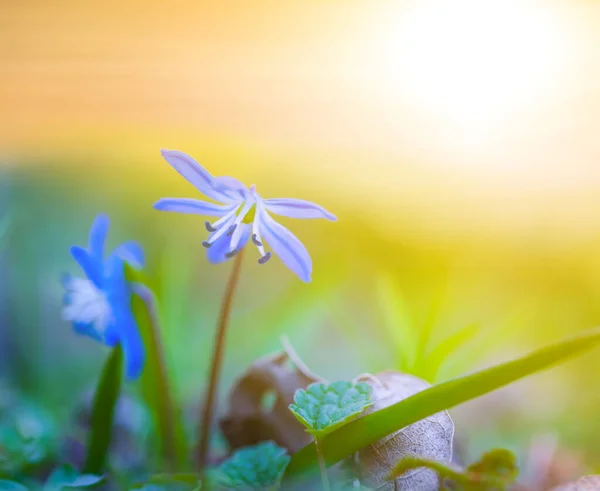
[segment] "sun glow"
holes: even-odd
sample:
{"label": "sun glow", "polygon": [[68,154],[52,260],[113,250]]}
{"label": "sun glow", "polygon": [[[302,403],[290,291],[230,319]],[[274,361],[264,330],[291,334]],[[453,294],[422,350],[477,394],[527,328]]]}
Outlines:
{"label": "sun glow", "polygon": [[431,122],[445,126],[448,139],[467,147],[485,144],[490,134],[539,108],[559,94],[565,84],[565,80],[573,54],[572,37],[558,11],[547,3],[542,7],[541,2],[498,0],[472,0],[442,1],[422,0],[409,3],[401,12],[397,10],[386,17],[377,43],[379,55],[391,91],[412,106]]}

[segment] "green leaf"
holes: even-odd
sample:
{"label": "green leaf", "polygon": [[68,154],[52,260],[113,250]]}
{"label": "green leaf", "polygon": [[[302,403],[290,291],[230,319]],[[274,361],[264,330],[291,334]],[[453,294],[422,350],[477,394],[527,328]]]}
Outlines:
{"label": "green leaf", "polygon": [[440,480],[448,479],[454,482],[453,490],[462,491],[486,491],[493,490],[498,491],[507,489],[516,479],[518,471],[515,456],[510,451],[503,449],[495,449],[483,455],[479,461],[471,465],[466,469],[462,469],[450,463],[434,461],[429,459],[415,456],[407,456],[400,460],[392,469],[387,476],[387,480],[395,480],[407,471],[424,467],[434,470],[439,476]]}
{"label": "green leaf", "polygon": [[0,480],[0,491],[28,491],[28,488],[14,481],[4,480]]}
{"label": "green leaf", "polygon": [[306,390],[298,389],[294,396],[294,403],[288,407],[294,415],[307,429],[314,437],[320,439],[355,417],[372,404],[371,396],[372,388],[369,384],[362,382],[355,384],[344,381],[339,381],[328,385],[321,383],[315,383],[308,386]]}
{"label": "green leaf", "polygon": [[498,483],[502,483],[506,486],[510,485],[516,480],[518,473],[517,460],[514,454],[508,450],[504,449],[494,449],[484,454],[479,461],[472,464],[467,467],[467,472],[472,481],[480,481],[484,478]]}
{"label": "green leaf", "polygon": [[237,451],[216,469],[207,472],[203,488],[213,490],[230,489],[247,491],[269,489],[274,489],[278,487],[286,467],[290,459],[285,450],[272,442],[264,442],[254,446],[243,448]]}
{"label": "green leaf", "polygon": [[[340,428],[323,439],[322,446],[326,464],[331,465],[390,434],[431,415],[483,395],[536,372],[541,371],[591,349],[600,343],[600,329],[593,329],[585,333],[536,351],[518,359],[437,385],[418,393],[395,404],[356,420]],[[314,444],[310,444],[293,455],[286,474],[290,477],[302,475],[310,471],[318,463]]]}
{"label": "green leaf", "polygon": [[96,390],[91,417],[91,426],[84,469],[87,474],[101,474],[105,464],[106,456],[110,446],[115,408],[119,396],[123,373],[123,356],[121,346],[117,345],[112,351],[105,365]]}
{"label": "green leaf", "polygon": [[99,483],[104,479],[103,476],[99,476],[90,474],[84,474],[82,475],[70,465],[64,465],[54,470],[48,478],[44,486],[44,491],[59,491],[65,488],[83,488],[92,486]]}
{"label": "green leaf", "polygon": [[55,451],[57,436],[54,422],[42,408],[25,401],[15,401],[7,407],[0,408],[0,476],[14,476],[18,474],[26,467],[40,464],[50,458]]}
{"label": "green leaf", "polygon": [[198,475],[190,473],[181,473],[177,474],[158,474],[153,476],[148,480],[142,483],[138,483],[130,488],[132,490],[155,491],[191,491],[198,488],[199,480]]}

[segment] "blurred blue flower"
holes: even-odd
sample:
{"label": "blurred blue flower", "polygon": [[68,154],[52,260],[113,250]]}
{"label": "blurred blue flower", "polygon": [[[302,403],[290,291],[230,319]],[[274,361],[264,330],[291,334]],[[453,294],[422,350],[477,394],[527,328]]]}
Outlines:
{"label": "blurred blue flower", "polygon": [[104,254],[104,244],[109,226],[109,218],[104,215],[98,215],[91,228],[88,249],[77,246],[71,247],[71,254],[87,277],[82,278],[65,275],[63,282],[66,292],[64,297],[63,318],[73,323],[74,330],[80,334],[89,336],[111,347],[120,343],[125,355],[127,378],[132,379],[136,378],[142,373],[145,357],[143,342],[131,309],[131,286],[125,278],[125,262],[137,268],[143,267],[144,257],[142,248],[136,242],[126,242],[119,246],[105,259]]}
{"label": "blurred blue flower", "polygon": [[207,197],[222,204],[186,198],[165,198],[158,201],[153,207],[158,210],[220,217],[214,222],[205,221],[205,225],[210,234],[209,239],[202,244],[208,249],[207,256],[210,262],[219,263],[232,257],[244,247],[250,238],[260,253],[259,263],[264,264],[271,258],[271,252],[265,252],[264,241],[281,258],[282,262],[302,280],[308,283],[311,279],[312,261],[305,247],[289,230],[278,223],[270,216],[269,212],[287,217],[307,219],[322,218],[336,220],[335,216],[317,204],[305,200],[285,198],[264,199],[257,193],[254,185],[248,188],[239,181],[231,177],[214,177],[190,156],[178,151],[163,150],[162,155],[173,168]]}

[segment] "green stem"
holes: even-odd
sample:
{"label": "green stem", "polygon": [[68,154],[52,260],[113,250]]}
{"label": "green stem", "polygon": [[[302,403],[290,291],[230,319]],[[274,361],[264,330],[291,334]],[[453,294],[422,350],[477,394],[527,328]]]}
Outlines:
{"label": "green stem", "polygon": [[119,397],[122,380],[123,366],[123,356],[121,346],[117,345],[112,351],[103,369],[96,391],[93,404],[91,418],[91,426],[84,469],[84,473],[95,474],[102,474],[111,441],[115,408]]}
{"label": "green stem", "polygon": [[317,457],[319,463],[322,485],[323,491],[330,491],[330,488],[328,476],[327,469],[324,458],[320,441],[315,437],[314,438],[315,446]]}
{"label": "green stem", "polygon": [[[172,472],[177,468],[177,434],[176,427],[177,415],[169,382],[163,346],[161,340],[159,320],[154,293],[143,284],[137,283],[133,285],[134,292],[144,303],[146,313],[148,317],[147,328],[144,333],[148,361],[146,377],[152,372],[151,382],[152,386],[148,392],[152,394],[152,403],[158,425],[162,445],[161,446],[164,458],[168,466],[168,470]],[[141,324],[139,317],[143,314],[134,306],[134,311],[137,315],[139,324]]]}
{"label": "green stem", "polygon": [[244,249],[241,249],[235,258],[232,271],[226,288],[218,322],[217,331],[215,338],[212,361],[210,369],[209,383],[204,400],[204,407],[201,419],[201,425],[199,429],[200,439],[198,451],[198,467],[201,477],[206,466],[208,455],[213,413],[219,382],[221,368],[224,352],[226,334],[233,297],[239,277]]}

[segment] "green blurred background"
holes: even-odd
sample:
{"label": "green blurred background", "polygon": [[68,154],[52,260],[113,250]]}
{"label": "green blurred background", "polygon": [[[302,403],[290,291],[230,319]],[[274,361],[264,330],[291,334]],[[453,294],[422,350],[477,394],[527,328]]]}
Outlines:
{"label": "green blurred background", "polygon": [[[253,360],[280,348],[279,336],[287,335],[307,365],[330,380],[390,368],[408,370],[435,382],[498,362],[599,323],[600,267],[600,67],[599,3],[589,1],[317,2],[105,2],[101,5],[64,0],[60,2],[4,2],[0,7],[0,138],[2,238],[0,248],[0,376],[57,412],[66,412],[97,376],[107,350],[90,340],[76,336],[60,316],[62,271],[76,272],[68,247],[83,243],[94,216],[102,211],[112,216],[111,244],[135,238],[146,247],[149,274],[159,295],[166,352],[177,394],[187,405],[197,401],[204,386],[216,318],[230,265],[209,266],[200,243],[205,235],[202,218],[154,212],[152,205],[159,197],[199,195],[161,159],[160,148],[179,149],[194,156],[215,175],[234,175],[267,197],[296,197],[317,201],[338,216],[338,222],[281,220],[306,244],[314,260],[313,283],[303,284],[276,260],[261,267],[247,254],[228,337],[222,400],[229,385]],[[526,447],[533,435],[552,434],[592,464],[600,459],[600,408],[598,352],[454,410],[458,433],[475,449],[502,445]]]}

